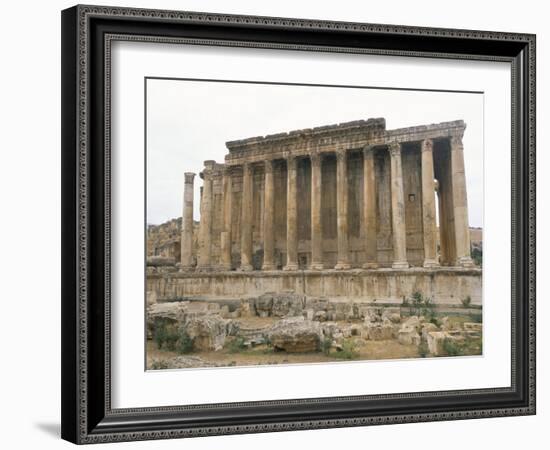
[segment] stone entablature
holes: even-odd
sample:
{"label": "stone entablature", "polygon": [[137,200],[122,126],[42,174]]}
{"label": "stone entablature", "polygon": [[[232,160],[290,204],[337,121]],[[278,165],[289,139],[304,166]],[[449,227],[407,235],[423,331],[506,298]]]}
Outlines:
{"label": "stone entablature", "polygon": [[225,163],[229,165],[239,165],[246,161],[251,163],[271,159],[285,159],[292,155],[297,157],[302,156],[308,156],[313,150],[322,153],[333,153],[341,149],[360,149],[366,146],[380,146],[387,145],[392,142],[418,142],[428,139],[442,139],[463,135],[466,126],[463,120],[389,130],[385,130],[385,119],[377,118],[350,122],[339,124],[300,130],[227,142],[229,153],[225,158]]}
{"label": "stone entablature", "polygon": [[[200,175],[202,180],[197,270],[293,270],[309,268],[314,270],[387,267],[406,269],[411,266],[437,267],[441,265],[471,267],[467,201],[462,138],[466,126],[462,120],[386,131],[384,119],[370,119],[229,142],[224,165],[208,159]],[[181,270],[193,270],[192,260],[193,174],[187,173],[184,194]],[[439,233],[436,225],[436,201],[439,207]]]}

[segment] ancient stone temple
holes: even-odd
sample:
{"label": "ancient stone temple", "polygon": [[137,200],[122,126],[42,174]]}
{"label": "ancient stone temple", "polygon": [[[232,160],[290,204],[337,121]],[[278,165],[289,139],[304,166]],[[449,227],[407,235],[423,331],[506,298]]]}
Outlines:
{"label": "ancient stone temple", "polygon": [[[201,176],[202,182],[200,205],[194,205],[195,173],[186,173],[185,178],[178,266],[164,245],[167,230],[150,231],[151,257],[147,261],[147,292],[160,301],[201,300],[238,301],[267,293],[295,293],[320,302],[400,304],[417,292],[439,304],[461,304],[464,300],[480,306],[482,301],[482,271],[470,259],[470,237],[462,139],[465,129],[463,120],[386,131],[384,119],[369,119],[228,142],[224,164],[206,160]],[[193,222],[193,208],[200,208],[200,223]]]}
{"label": "ancient stone temple", "polygon": [[384,119],[370,119],[226,142],[228,151],[223,164],[207,160],[200,176],[203,181],[201,198],[198,254],[193,254],[193,173],[185,173],[180,271],[313,271],[391,268],[401,270],[417,267],[432,269],[442,266],[471,268],[467,195],[462,138],[466,127],[462,120],[386,131]]}

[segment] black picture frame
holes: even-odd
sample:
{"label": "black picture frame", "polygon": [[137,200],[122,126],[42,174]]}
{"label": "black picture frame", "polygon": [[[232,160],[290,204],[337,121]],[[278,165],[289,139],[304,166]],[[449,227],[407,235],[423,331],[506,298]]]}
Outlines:
{"label": "black picture frame", "polygon": [[[530,34],[445,29],[263,17],[242,16],[79,5],[62,11],[62,437],[76,444],[353,426],[535,414],[535,36]],[[506,61],[512,65],[512,173],[512,261],[512,361],[511,386],[504,388],[308,399],[296,399],[244,403],[144,408],[117,410],[110,407],[110,209],[109,84],[110,42],[117,39],[174,42],[183,39],[253,47],[345,52],[388,55]]]}

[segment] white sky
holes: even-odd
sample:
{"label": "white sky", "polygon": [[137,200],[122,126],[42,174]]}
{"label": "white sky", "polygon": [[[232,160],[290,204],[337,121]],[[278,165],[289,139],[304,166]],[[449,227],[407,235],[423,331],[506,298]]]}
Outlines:
{"label": "white sky", "polygon": [[463,138],[470,225],[481,227],[483,214],[483,95],[478,93],[459,93],[328,87],[276,85],[222,82],[148,79],[147,84],[147,223],[156,224],[181,216],[184,178],[184,172],[195,172],[195,220],[199,219],[199,194],[202,181],[197,175],[202,169],[204,160],[223,162],[226,152],[225,142],[250,137],[383,116],[386,120],[386,128],[390,129],[462,119],[468,124]]}

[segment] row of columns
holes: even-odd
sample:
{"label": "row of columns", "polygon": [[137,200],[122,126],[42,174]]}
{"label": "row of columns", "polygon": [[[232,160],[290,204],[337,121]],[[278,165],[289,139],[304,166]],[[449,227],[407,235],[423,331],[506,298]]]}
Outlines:
{"label": "row of columns", "polygon": [[[471,266],[467,203],[462,141],[460,137],[452,137],[451,142],[451,164],[457,263],[464,266]],[[434,168],[432,139],[425,139],[421,147],[422,216],[423,220],[424,266],[430,268],[438,266]],[[401,149],[401,143],[391,142],[388,147],[390,156],[393,257],[392,267],[398,269],[408,268],[406,249],[406,228]],[[363,217],[365,225],[365,245],[366,261],[363,268],[377,268],[376,195],[376,184],[373,146],[366,146],[364,150],[364,200]],[[336,151],[337,167],[337,235],[338,257],[335,269],[350,269],[348,228],[347,150]],[[311,269],[320,270],[324,268],[322,242],[321,191],[322,175],[321,166],[322,158],[320,153],[311,153]],[[287,160],[287,259],[283,270],[298,270],[297,199],[297,158],[291,155]],[[273,160],[265,160],[263,228],[264,247],[263,270],[275,270],[274,191]],[[239,271],[252,271],[252,165],[244,162],[243,167],[241,218],[241,263]],[[207,167],[202,174],[204,180],[201,207],[201,219],[199,231],[199,250],[196,268],[204,270],[211,268],[212,192],[212,171]],[[223,174],[223,230],[220,237],[221,254],[219,267],[225,270],[231,270],[232,181],[229,167],[225,166]],[[181,245],[181,267],[186,269],[192,266],[193,205],[193,174],[186,172],[185,177],[183,223]]]}

